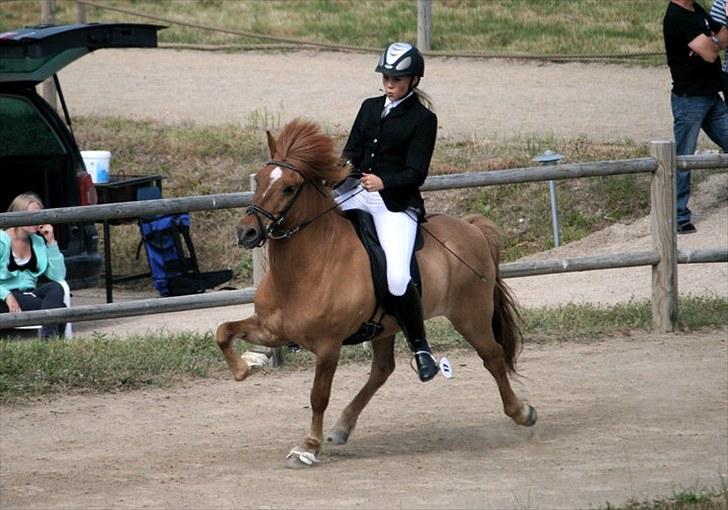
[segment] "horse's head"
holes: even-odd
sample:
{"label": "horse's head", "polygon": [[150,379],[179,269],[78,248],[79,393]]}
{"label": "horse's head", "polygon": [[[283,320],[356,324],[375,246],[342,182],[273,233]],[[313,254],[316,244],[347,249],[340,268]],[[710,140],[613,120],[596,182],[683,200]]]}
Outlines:
{"label": "horse's head", "polygon": [[346,175],[348,169],[338,164],[334,151],[333,140],[314,123],[297,119],[285,125],[277,139],[268,131],[267,135],[271,158],[256,175],[256,190],[249,208],[239,222],[237,233],[238,244],[247,248],[261,246],[268,238],[283,239],[290,237],[308,223],[307,219],[321,202],[330,203],[332,198],[323,190],[328,184],[341,181]]}

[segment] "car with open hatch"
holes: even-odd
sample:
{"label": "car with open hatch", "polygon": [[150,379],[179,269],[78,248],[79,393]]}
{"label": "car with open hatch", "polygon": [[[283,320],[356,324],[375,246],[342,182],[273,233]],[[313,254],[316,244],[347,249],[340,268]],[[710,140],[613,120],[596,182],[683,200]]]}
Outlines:
{"label": "car with open hatch", "polygon": [[[83,24],[34,26],[0,33],[0,179],[0,212],[5,212],[15,196],[28,191],[36,193],[44,202],[46,208],[70,207],[96,203],[96,193],[73,133],[71,118],[57,74],[61,69],[85,55],[102,48],[148,48],[157,46],[157,32],[164,26],[129,23],[91,23]],[[94,223],[64,224],[54,225],[57,241],[64,256],[67,269],[67,281],[71,289],[98,286],[102,263],[98,248],[98,234]],[[58,99],[62,109],[62,117],[35,89],[47,79],[54,79]]]}

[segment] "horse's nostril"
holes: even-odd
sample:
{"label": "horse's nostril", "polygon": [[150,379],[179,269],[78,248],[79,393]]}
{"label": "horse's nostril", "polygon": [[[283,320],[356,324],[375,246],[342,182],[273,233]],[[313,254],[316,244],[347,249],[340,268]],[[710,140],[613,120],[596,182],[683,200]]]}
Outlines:
{"label": "horse's nostril", "polygon": [[259,236],[259,232],[257,228],[253,227],[246,228],[238,228],[236,233],[238,242],[238,244],[244,246],[249,247],[257,243]]}

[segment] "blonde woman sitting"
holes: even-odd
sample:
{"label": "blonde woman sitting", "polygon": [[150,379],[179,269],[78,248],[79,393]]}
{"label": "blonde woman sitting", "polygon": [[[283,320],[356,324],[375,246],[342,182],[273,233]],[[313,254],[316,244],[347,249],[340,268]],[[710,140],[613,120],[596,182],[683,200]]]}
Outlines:
{"label": "blonde woman sitting", "polygon": [[[0,313],[16,312],[65,307],[64,299],[65,289],[61,282],[65,283],[66,269],[63,256],[56,242],[52,225],[45,225],[13,227],[0,231]],[[17,196],[10,204],[8,212],[41,210],[44,206],[41,200],[36,194],[28,192]],[[65,324],[42,325],[41,336],[45,338],[62,335],[65,329]],[[39,277],[44,277],[51,281],[38,286]]]}

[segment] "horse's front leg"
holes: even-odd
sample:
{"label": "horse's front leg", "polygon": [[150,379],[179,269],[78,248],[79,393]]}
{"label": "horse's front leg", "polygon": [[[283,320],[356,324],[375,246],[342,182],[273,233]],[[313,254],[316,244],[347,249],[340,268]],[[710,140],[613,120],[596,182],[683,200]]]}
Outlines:
{"label": "horse's front leg", "polygon": [[329,430],[326,438],[328,442],[338,445],[346,444],[350,435],[354,428],[361,413],[376,392],[386,381],[395,369],[394,348],[394,335],[376,340],[371,343],[373,353],[371,371],[368,380],[364,386],[343,411],[333,428]]}
{"label": "horse's front leg", "polygon": [[261,367],[269,357],[267,353],[263,354],[253,351],[245,353],[242,358],[236,354],[233,342],[236,338],[260,345],[272,347],[280,343],[275,336],[261,325],[257,314],[243,320],[223,323],[217,329],[215,339],[223,354],[235,380],[242,381],[256,369]]}
{"label": "horse's front leg", "polygon": [[316,352],[316,365],[314,381],[310,396],[310,400],[312,412],[311,427],[309,433],[304,442],[303,446],[294,447],[287,456],[287,466],[293,468],[308,467],[318,462],[317,454],[319,453],[323,439],[323,426],[324,414],[329,402],[332,382],[339,361],[341,345],[328,344],[331,346]]}

